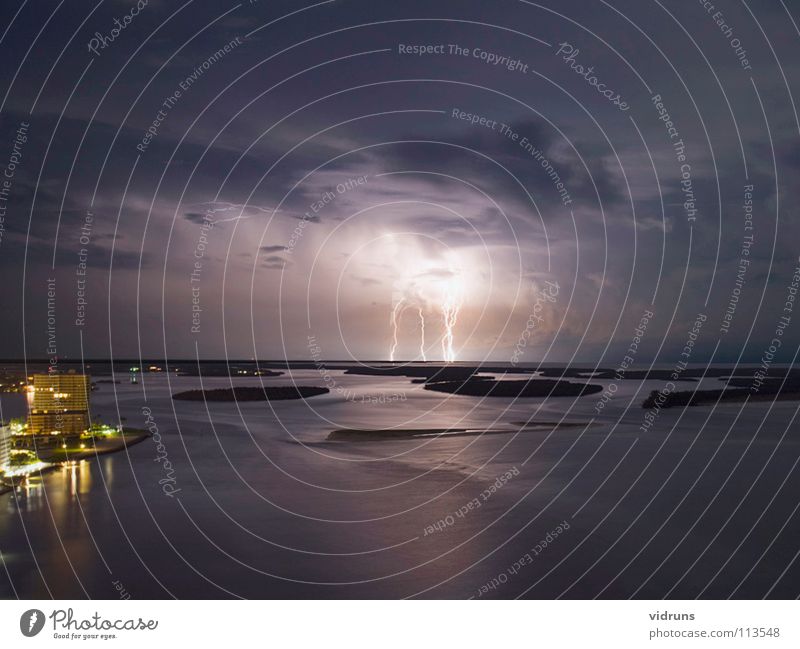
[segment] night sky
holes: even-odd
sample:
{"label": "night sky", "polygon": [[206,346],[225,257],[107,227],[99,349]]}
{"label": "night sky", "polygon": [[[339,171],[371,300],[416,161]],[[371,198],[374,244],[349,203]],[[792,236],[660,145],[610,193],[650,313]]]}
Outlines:
{"label": "night sky", "polygon": [[0,123],[0,275],[3,280],[0,357],[61,359],[121,357],[311,359],[309,336],[322,359],[386,359],[392,344],[392,313],[397,321],[396,359],[420,359],[421,322],[425,321],[425,357],[441,361],[448,308],[454,319],[452,344],[456,360],[535,361],[618,364],[636,341],[635,363],[674,362],[692,338],[691,362],[760,362],[773,346],[775,362],[792,362],[800,343],[800,314],[793,308],[800,254],[800,123],[797,108],[800,2],[562,0],[537,3],[518,0],[259,2],[6,1],[0,7],[2,117]]}

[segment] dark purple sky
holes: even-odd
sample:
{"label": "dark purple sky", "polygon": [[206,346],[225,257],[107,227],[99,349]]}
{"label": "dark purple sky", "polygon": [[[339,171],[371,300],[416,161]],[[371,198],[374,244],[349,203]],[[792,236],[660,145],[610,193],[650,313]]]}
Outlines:
{"label": "dark purple sky", "polygon": [[644,313],[653,311],[634,361],[678,360],[699,313],[706,318],[690,360],[759,361],[780,329],[777,360],[791,361],[799,342],[800,317],[786,304],[799,253],[798,177],[800,125],[795,105],[800,59],[797,2],[702,2],[582,1],[272,2],[62,2],[13,0],[2,5],[0,162],[7,185],[0,185],[0,272],[4,282],[0,357],[45,357],[53,340],[61,358],[113,356],[310,358],[309,336],[323,358],[386,358],[393,344],[392,313],[397,323],[396,358],[418,358],[424,321],[426,359],[441,360],[448,313],[454,319],[452,346],[457,359],[522,362],[581,360],[616,365],[627,352]]}

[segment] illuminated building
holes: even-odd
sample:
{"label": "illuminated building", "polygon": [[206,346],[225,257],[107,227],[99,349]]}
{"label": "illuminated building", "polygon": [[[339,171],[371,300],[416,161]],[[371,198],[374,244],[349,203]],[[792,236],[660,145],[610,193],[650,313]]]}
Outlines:
{"label": "illuminated building", "polygon": [[32,399],[27,433],[37,435],[57,434],[68,435],[78,435],[90,427],[89,406],[90,376],[71,373],[63,374],[37,374],[33,376]]}
{"label": "illuminated building", "polygon": [[10,438],[11,432],[10,427],[4,425],[0,425],[0,472],[4,471],[8,468],[10,461]]}

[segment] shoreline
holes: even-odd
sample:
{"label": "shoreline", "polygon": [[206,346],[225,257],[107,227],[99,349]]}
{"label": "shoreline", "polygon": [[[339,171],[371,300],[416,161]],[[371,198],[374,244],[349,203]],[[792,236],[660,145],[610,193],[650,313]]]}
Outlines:
{"label": "shoreline", "polygon": [[[140,430],[128,429],[128,433],[123,430],[123,434],[106,439],[94,440],[93,446],[73,453],[63,449],[52,449],[47,452],[39,453],[40,461],[56,464],[64,462],[80,461],[124,450],[139,443],[150,436],[149,432]],[[59,459],[60,455],[67,456]]]}
{"label": "shoreline", "polygon": [[103,455],[119,452],[139,443],[151,436],[148,431],[137,429],[123,429],[123,433],[108,439],[101,440],[99,445],[96,440],[92,448],[88,448],[72,453],[64,449],[48,449],[37,454],[40,461],[49,464],[24,476],[15,476],[11,485],[7,482],[0,483],[0,496],[12,492],[23,479],[32,476],[40,476],[53,471],[69,462],[79,462]]}

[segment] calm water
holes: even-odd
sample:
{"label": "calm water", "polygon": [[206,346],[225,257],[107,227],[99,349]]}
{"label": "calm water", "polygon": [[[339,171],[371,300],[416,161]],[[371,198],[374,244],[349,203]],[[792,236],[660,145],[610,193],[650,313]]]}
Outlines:
{"label": "calm water", "polygon": [[[349,376],[331,369],[330,376],[348,395],[335,392],[307,401],[241,404],[172,402],[170,393],[199,386],[199,379],[146,375],[144,385],[104,384],[92,396],[93,414],[134,427],[144,427],[143,405],[151,409],[173,472],[168,474],[152,439],[123,452],[58,470],[0,499],[0,596],[117,598],[116,581],[134,598],[303,597],[550,597],[729,597],[798,597],[800,525],[795,514],[800,490],[796,467],[800,453],[796,430],[786,430],[798,404],[703,407],[663,411],[654,430],[641,434],[642,400],[659,382],[624,381],[594,426],[471,437],[355,443],[326,441],[327,434],[336,427],[507,428],[525,420],[588,422],[598,396],[541,400],[480,399],[427,392],[405,378]],[[2,395],[4,418],[25,412],[19,395]],[[320,385],[318,372],[293,371],[297,384]],[[204,379],[205,388],[230,386],[227,378]],[[481,497],[507,471],[511,478],[486,497]],[[178,492],[170,498],[161,487],[171,477]],[[238,386],[258,383],[252,378],[233,379]],[[264,383],[287,384],[286,376],[268,379]],[[551,534],[566,520],[570,529]]]}

